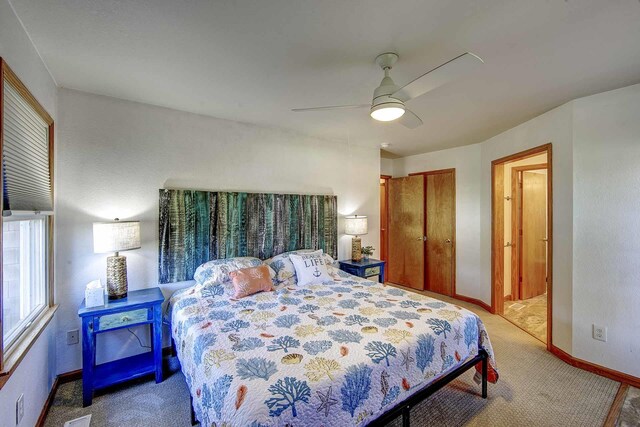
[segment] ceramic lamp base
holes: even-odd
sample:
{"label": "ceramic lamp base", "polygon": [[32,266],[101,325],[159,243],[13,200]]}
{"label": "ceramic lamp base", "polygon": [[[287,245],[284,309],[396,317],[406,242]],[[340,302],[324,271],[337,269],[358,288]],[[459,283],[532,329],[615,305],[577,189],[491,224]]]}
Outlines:
{"label": "ceramic lamp base", "polygon": [[361,246],[361,240],[359,237],[356,237],[352,238],[352,261],[361,261],[362,259]]}
{"label": "ceramic lamp base", "polygon": [[115,256],[111,256],[107,258],[107,291],[109,300],[121,299],[127,297],[128,287],[126,261],[126,257],[117,255]]}

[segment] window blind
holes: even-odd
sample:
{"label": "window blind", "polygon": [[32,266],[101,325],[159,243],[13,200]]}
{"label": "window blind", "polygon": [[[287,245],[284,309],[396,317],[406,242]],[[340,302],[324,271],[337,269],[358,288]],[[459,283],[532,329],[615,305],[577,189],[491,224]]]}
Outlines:
{"label": "window blind", "polygon": [[8,216],[26,211],[30,212],[51,213],[53,205],[51,178],[49,163],[49,126],[38,113],[6,79],[3,83],[4,95],[3,140],[2,153],[3,195],[3,216]]}

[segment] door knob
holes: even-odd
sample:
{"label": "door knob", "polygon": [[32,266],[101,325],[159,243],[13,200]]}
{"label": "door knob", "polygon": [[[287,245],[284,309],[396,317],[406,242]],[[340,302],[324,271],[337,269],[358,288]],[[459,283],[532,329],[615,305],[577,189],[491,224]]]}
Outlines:
{"label": "door knob", "polygon": [[427,239],[427,237],[425,236],[421,237],[419,237],[415,240],[420,241],[426,241]]}
{"label": "door knob", "polygon": [[548,242],[548,239],[546,238],[540,239],[544,242]]}
{"label": "door knob", "polygon": [[445,243],[449,244],[453,242],[449,239],[447,239],[446,238]]}

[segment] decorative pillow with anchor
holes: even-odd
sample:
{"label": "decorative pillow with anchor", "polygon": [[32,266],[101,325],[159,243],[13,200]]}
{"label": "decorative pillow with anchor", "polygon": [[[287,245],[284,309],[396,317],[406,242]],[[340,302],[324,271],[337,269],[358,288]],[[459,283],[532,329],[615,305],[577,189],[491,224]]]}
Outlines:
{"label": "decorative pillow with anchor", "polygon": [[322,248],[318,250],[308,249],[299,249],[301,250],[286,252],[263,261],[263,262],[273,269],[275,273],[274,283],[279,287],[288,286],[296,286],[297,284],[296,270],[289,256],[293,254],[297,255],[314,253],[315,254],[322,254],[330,274],[335,276],[335,270],[339,270],[333,267],[334,259],[329,255],[323,252]]}
{"label": "decorative pillow with anchor", "polygon": [[298,286],[303,286],[313,284],[318,284],[332,281],[333,279],[328,270],[328,265],[327,260],[322,253],[312,252],[314,253],[291,254],[290,259],[295,268]]}

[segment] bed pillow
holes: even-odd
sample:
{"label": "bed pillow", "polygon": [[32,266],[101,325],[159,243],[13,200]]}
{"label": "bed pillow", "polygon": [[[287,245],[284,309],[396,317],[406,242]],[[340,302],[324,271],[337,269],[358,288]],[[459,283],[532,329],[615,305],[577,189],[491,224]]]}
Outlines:
{"label": "bed pillow", "polygon": [[322,253],[312,252],[313,253],[293,254],[289,257],[295,268],[298,286],[304,286],[312,284],[317,284],[333,280],[327,268],[327,261]]}
{"label": "bed pillow", "polygon": [[294,251],[286,252],[266,260],[265,263],[271,267],[275,273],[275,277],[274,282],[280,286],[295,286],[297,282],[296,271],[294,266],[290,259],[290,255],[295,254],[300,254],[317,253],[322,254],[327,264],[331,266],[334,262],[333,258],[328,254],[324,254],[322,249],[317,250],[305,249]]}
{"label": "bed pillow", "polygon": [[218,259],[209,261],[199,266],[194,273],[194,279],[198,284],[205,285],[223,283],[231,280],[229,273],[242,268],[256,267],[264,263],[260,259],[253,257],[234,257],[236,258]]}
{"label": "bed pillow", "polygon": [[270,269],[267,265],[263,264],[259,266],[244,268],[233,271],[229,273],[235,290],[234,298],[239,299],[263,291],[273,291],[273,283],[270,274]]}

